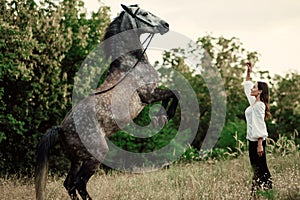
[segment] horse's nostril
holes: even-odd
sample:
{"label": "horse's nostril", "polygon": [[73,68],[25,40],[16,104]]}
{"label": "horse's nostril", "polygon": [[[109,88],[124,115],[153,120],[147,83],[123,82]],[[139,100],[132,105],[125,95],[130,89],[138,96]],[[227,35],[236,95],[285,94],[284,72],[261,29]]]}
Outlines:
{"label": "horse's nostril", "polygon": [[166,28],[169,28],[169,25],[166,21],[162,20],[161,23],[162,26]]}

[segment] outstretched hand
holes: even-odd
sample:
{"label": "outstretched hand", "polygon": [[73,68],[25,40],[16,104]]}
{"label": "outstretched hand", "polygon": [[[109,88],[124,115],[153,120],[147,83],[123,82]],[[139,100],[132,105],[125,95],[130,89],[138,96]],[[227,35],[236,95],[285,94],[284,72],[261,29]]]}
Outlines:
{"label": "outstretched hand", "polygon": [[247,62],[246,64],[247,68],[247,73],[251,73],[252,71],[252,63],[251,62]]}

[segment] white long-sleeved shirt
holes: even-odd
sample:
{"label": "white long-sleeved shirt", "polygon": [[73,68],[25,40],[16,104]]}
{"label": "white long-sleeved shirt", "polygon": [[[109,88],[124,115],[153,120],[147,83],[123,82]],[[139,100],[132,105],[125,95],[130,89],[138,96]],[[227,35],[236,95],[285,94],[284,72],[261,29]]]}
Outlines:
{"label": "white long-sleeved shirt", "polygon": [[250,81],[245,81],[244,86],[244,91],[247,97],[248,101],[250,105],[245,111],[245,115],[247,123],[247,134],[246,139],[250,140],[251,141],[257,141],[259,137],[260,138],[263,138],[264,141],[268,136],[267,128],[264,120],[265,114],[265,105],[263,102],[259,101],[255,101],[255,97],[251,95],[251,88],[253,87],[253,83]]}

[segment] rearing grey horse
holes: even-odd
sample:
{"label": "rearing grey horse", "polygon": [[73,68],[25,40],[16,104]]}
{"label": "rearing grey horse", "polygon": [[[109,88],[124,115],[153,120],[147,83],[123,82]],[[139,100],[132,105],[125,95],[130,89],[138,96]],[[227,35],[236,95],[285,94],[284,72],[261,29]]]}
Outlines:
{"label": "rearing grey horse", "polygon": [[[104,82],[101,86],[97,88],[93,95],[90,95],[79,102],[67,115],[60,126],[55,126],[48,130],[41,140],[38,146],[36,172],[35,176],[36,196],[38,200],[44,199],[48,168],[49,150],[57,143],[59,143],[64,153],[71,162],[71,167],[64,183],[64,185],[72,199],[78,199],[77,191],[83,200],[91,198],[86,189],[87,182],[94,173],[101,163],[109,150],[105,138],[112,135],[121,129],[139,114],[146,105],[161,101],[163,108],[157,114],[156,120],[165,123],[174,116],[179,99],[178,91],[158,88],[156,84],[159,78],[158,74],[148,60],[143,47],[140,41],[141,34],[146,33],[155,34],[157,33],[164,34],[169,31],[169,27],[168,23],[135,5],[129,6],[122,5],[124,11],[115,19],[110,24],[105,34],[104,41],[110,39],[112,40],[105,45],[105,56],[113,58]],[[133,45],[139,47],[125,54],[118,55],[119,49],[130,49],[128,47]],[[121,38],[113,36],[120,35],[126,31],[131,31],[130,37]]]}

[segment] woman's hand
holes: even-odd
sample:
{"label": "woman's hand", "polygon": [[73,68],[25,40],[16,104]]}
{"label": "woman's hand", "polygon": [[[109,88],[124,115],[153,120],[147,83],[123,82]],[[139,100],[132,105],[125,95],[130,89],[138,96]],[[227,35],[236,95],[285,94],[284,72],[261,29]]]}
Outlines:
{"label": "woman's hand", "polygon": [[264,152],[263,146],[262,145],[258,145],[257,148],[257,152],[260,158],[263,154]]}
{"label": "woman's hand", "polygon": [[251,62],[247,62],[246,64],[247,68],[247,72],[246,79],[248,81],[250,81],[250,75],[252,71],[252,66]]}
{"label": "woman's hand", "polygon": [[258,141],[257,152],[260,158],[262,156],[264,152],[263,145],[262,146],[263,139],[262,138],[258,138]]}
{"label": "woman's hand", "polygon": [[247,74],[250,74],[252,71],[252,66],[251,62],[247,62],[246,64],[247,68]]}

